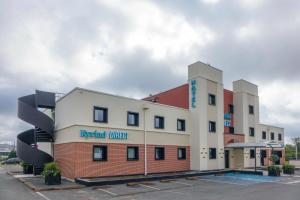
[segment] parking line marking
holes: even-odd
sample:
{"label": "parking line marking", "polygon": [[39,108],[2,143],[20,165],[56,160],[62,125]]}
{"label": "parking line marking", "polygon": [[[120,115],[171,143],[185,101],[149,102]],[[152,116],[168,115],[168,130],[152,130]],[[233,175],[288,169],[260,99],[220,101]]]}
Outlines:
{"label": "parking line marking", "polygon": [[41,197],[47,200],[52,200],[50,199],[41,193],[40,192],[36,192],[36,194],[40,195]]}
{"label": "parking line marking", "polygon": [[176,181],[170,181],[174,183],[190,186],[192,186],[194,185],[182,182]]}
{"label": "parking line marking", "polygon": [[117,196],[119,194],[114,193],[104,189],[99,188],[98,190],[102,191],[114,196]]}
{"label": "parking line marking", "polygon": [[[202,180],[210,182],[225,183],[226,184],[241,185],[246,186],[250,184],[244,184],[231,182],[225,181],[221,181],[209,179],[200,178],[199,180]],[[253,183],[257,183],[259,182],[255,182]]]}
{"label": "parking line marking", "polygon": [[300,183],[300,180],[296,180],[298,181],[286,182],[285,183],[285,184],[289,184]]}
{"label": "parking line marking", "polygon": [[149,188],[156,190],[159,190],[157,191],[161,190],[161,189],[154,187],[142,184],[139,184],[139,185]]}

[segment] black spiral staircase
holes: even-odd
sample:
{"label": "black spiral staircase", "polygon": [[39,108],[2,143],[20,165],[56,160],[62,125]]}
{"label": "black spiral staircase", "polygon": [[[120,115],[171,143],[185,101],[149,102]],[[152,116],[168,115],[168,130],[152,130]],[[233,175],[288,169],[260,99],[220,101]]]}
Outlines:
{"label": "black spiral staircase", "polygon": [[53,142],[54,130],[54,121],[47,115],[39,110],[44,108],[49,109],[55,109],[55,93],[52,93],[41,91],[36,90],[36,93],[18,98],[18,117],[24,121],[33,125],[34,129],[27,130],[21,133],[17,136],[17,156],[25,162],[34,166],[34,174],[40,174],[44,166],[44,164],[53,161],[53,157],[47,153],[38,149],[37,142]]}

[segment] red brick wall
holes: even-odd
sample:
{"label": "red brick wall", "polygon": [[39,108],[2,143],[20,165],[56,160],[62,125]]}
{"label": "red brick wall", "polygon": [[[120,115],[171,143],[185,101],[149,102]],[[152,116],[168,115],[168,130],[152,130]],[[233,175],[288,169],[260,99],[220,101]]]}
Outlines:
{"label": "red brick wall", "polygon": [[240,142],[244,142],[244,135],[242,134],[234,134],[224,133],[224,146],[225,146],[230,143],[231,143],[235,142],[233,143]]}
{"label": "red brick wall", "polygon": [[[233,106],[233,92],[229,90],[224,89],[224,114],[227,113],[229,113],[229,104],[232,104]],[[231,117],[231,126],[234,127],[234,114],[232,114]],[[229,133],[229,127],[224,126],[224,133]]]}
{"label": "red brick wall", "polygon": [[[111,144],[102,144],[108,146],[108,161],[93,161],[93,145],[99,145],[99,143],[68,143],[66,144],[58,144],[54,146],[54,157],[60,168],[63,176],[70,178],[81,177],[90,177],[111,176],[137,174],[144,174],[144,145]],[[177,150],[178,146],[172,145],[165,146],[165,160],[158,161],[154,159],[154,145],[148,145],[147,155],[148,157],[148,173],[152,173],[169,172],[190,170],[190,150],[187,146],[187,160],[177,160]],[[127,161],[127,146],[139,146],[139,161]]]}
{"label": "red brick wall", "polygon": [[162,104],[169,105],[182,108],[189,109],[189,86],[188,84],[184,84],[184,85],[177,87],[161,93],[151,96],[144,98],[143,100],[151,101],[155,100],[158,103]]}

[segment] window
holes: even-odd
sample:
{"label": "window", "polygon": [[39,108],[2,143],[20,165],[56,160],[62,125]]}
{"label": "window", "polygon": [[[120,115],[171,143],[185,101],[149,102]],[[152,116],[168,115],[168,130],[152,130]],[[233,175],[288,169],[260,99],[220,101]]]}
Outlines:
{"label": "window", "polygon": [[254,106],[253,105],[249,105],[249,114],[254,114]]}
{"label": "window", "polygon": [[234,127],[229,127],[229,132],[230,134],[234,134]]}
{"label": "window", "polygon": [[254,137],[255,135],[255,129],[252,127],[250,127],[249,130],[249,136],[250,136]]}
{"label": "window", "polygon": [[264,130],[262,133],[262,139],[266,139],[266,132]]}
{"label": "window", "polygon": [[127,124],[130,126],[139,126],[139,113],[132,112],[128,112],[127,115]]}
{"label": "window", "polygon": [[229,104],[229,113],[232,114],[234,113],[234,106],[231,104]]}
{"label": "window", "polygon": [[208,99],[209,106],[210,105],[216,105],[216,96],[212,94],[209,94]]}
{"label": "window", "polygon": [[209,159],[216,159],[216,148],[209,148]]}
{"label": "window", "polygon": [[107,161],[107,146],[93,146],[93,161]]}
{"label": "window", "polygon": [[106,108],[98,107],[94,107],[94,122],[96,122],[107,123],[108,121],[108,109]]}
{"label": "window", "polygon": [[127,147],[127,160],[130,161],[139,160],[139,149],[138,147],[134,147],[130,146],[131,147]]}
{"label": "window", "polygon": [[278,141],[281,141],[282,140],[282,136],[279,132],[278,137]]}
{"label": "window", "polygon": [[177,130],[180,131],[185,131],[185,120],[181,119],[177,119]]}
{"label": "window", "polygon": [[158,129],[164,129],[164,117],[159,116],[155,116],[154,123],[155,128]]}
{"label": "window", "polygon": [[165,149],[162,147],[155,147],[155,160],[164,160],[165,156]]}
{"label": "window", "polygon": [[273,132],[271,132],[271,140],[274,140],[275,138],[275,136]]}
{"label": "window", "polygon": [[216,132],[216,122],[212,121],[209,121],[209,132]]}
{"label": "window", "polygon": [[186,148],[178,148],[178,159],[181,160],[185,160],[186,158]]}
{"label": "window", "polygon": [[254,149],[250,149],[250,159],[254,159],[255,157],[255,150]]}

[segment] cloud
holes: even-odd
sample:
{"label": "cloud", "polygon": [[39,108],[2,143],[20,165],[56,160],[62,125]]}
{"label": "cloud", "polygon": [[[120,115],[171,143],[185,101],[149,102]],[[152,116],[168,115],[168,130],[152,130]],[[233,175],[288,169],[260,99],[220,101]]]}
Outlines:
{"label": "cloud", "polygon": [[188,3],[176,0],[154,1],[89,0],[81,1],[19,1],[0,1],[0,21],[1,25],[0,36],[0,116],[7,116],[10,122],[0,121],[1,131],[10,130],[9,134],[0,133],[0,140],[9,140],[21,130],[23,124],[16,117],[16,103],[19,96],[32,93],[37,89],[66,93],[76,86],[89,88],[111,93],[139,98],[185,83],[187,79],[187,65],[199,60],[224,70],[224,86],[230,89],[233,80],[243,78],[259,84],[261,98],[261,120],[286,127],[286,136],[294,136],[298,134],[297,128],[300,106],[296,99],[298,99],[300,69],[297,65],[300,61],[299,55],[300,49],[299,33],[300,29],[300,1],[234,0],[223,1],[219,0],[193,0]]}

